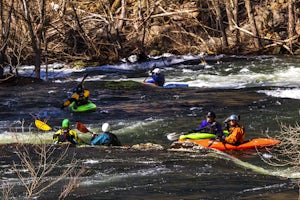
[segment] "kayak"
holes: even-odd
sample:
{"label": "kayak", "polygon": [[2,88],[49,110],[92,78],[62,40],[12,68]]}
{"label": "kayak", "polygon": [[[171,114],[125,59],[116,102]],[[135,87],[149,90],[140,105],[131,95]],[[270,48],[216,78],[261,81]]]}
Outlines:
{"label": "kayak", "polygon": [[178,83],[169,83],[171,84],[167,84],[163,86],[161,87],[163,88],[187,88],[188,86],[188,84]]}
{"label": "kayak", "polygon": [[260,148],[273,146],[280,143],[280,141],[275,139],[265,138],[254,138],[240,145],[235,146],[227,143],[223,143],[217,140],[205,139],[199,139],[195,140],[191,139],[179,139],[179,142],[191,142],[200,146],[202,146],[206,148],[212,148],[217,149],[222,151],[231,150],[242,150]]}
{"label": "kayak", "polygon": [[[216,135],[211,133],[207,133],[197,132],[196,133],[192,133],[180,135],[179,139],[191,139],[195,140],[202,139],[212,139],[216,138]],[[230,133],[226,130],[224,130],[223,133],[226,136]]]}
{"label": "kayak", "polygon": [[191,139],[195,140],[202,139],[212,139],[216,137],[216,135],[215,134],[207,133],[189,133],[191,134],[181,135],[180,135],[179,139],[183,140],[186,139]]}
{"label": "kayak", "polygon": [[145,82],[143,82],[143,84],[155,87],[164,88],[187,88],[188,86],[188,84],[180,83],[170,83],[163,86],[158,86],[154,84]]}
{"label": "kayak", "polygon": [[68,106],[71,108],[72,112],[91,112],[95,111],[97,106],[93,103],[92,102],[88,102],[88,103],[77,107],[76,109],[75,106],[75,102],[73,102]]}

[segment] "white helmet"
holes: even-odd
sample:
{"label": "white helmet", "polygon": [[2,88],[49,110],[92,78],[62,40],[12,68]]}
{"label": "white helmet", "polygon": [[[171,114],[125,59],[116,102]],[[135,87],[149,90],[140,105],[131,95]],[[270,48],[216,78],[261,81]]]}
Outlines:
{"label": "white helmet", "polygon": [[109,132],[110,131],[110,127],[109,123],[104,123],[102,126],[102,131],[105,132]]}
{"label": "white helmet", "polygon": [[156,73],[156,74],[160,73],[160,69],[159,68],[155,68],[152,72],[152,73]]}

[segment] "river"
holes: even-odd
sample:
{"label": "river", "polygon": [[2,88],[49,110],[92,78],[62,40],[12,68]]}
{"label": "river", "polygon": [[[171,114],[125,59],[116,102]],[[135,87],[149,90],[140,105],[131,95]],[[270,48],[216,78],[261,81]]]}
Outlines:
{"label": "river", "polygon": [[[76,156],[86,168],[88,172],[78,179],[78,188],[74,189],[67,199],[254,199],[298,199],[298,190],[296,182],[298,172],[287,171],[287,169],[268,166],[261,160],[256,151],[218,153],[209,150],[191,151],[175,151],[169,150],[171,143],[165,135],[172,132],[185,132],[197,127],[208,111],[214,111],[217,115],[217,120],[221,122],[232,113],[241,115],[241,123],[246,127],[246,138],[264,137],[266,133],[271,136],[278,134],[280,130],[280,123],[292,125],[299,122],[300,76],[300,57],[250,56],[189,56],[177,56],[167,55],[163,57],[155,57],[146,62],[140,63],[121,62],[115,65],[108,65],[76,70],[71,70],[59,64],[49,65],[48,82],[20,86],[2,87],[0,93],[0,143],[4,145],[19,141],[34,143],[38,139],[51,143],[52,132],[43,132],[36,129],[33,123],[35,117],[44,120],[54,128],[59,126],[63,118],[69,118],[74,129],[76,120],[84,123],[90,130],[99,132],[103,122],[110,122],[113,131],[125,146],[148,143],[161,145],[164,150],[148,150],[129,148],[98,148],[92,147],[76,148],[70,147],[69,152],[76,152]],[[85,82],[85,87],[91,91],[90,99],[97,105],[97,111],[90,113],[71,113],[68,109],[60,110],[60,104],[71,94],[73,89],[86,73],[90,74]],[[162,70],[166,77],[166,83],[187,83],[189,88],[156,88],[139,84],[133,84],[144,80],[147,72],[154,64]],[[23,200],[24,194],[18,181],[11,173],[13,153],[8,151],[1,159],[1,169],[2,179],[16,185],[13,196]],[[40,199],[55,199],[61,190],[60,184],[40,196]],[[19,74],[32,75],[32,66],[26,66],[19,70]],[[81,137],[88,142],[91,135],[80,133]],[[42,77],[46,80],[46,74],[42,70]]]}

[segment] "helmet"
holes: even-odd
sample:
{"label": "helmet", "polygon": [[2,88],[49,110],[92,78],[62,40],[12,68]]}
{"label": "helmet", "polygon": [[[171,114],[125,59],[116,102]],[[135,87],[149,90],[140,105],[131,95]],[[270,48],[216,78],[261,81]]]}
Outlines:
{"label": "helmet", "polygon": [[104,123],[102,126],[102,131],[105,132],[109,132],[110,131],[110,127],[109,123]]}
{"label": "helmet", "polygon": [[156,73],[156,74],[160,73],[160,69],[158,68],[154,68],[156,69],[152,70],[152,73]]}
{"label": "helmet", "polygon": [[234,114],[229,117],[229,121],[232,121],[230,120],[235,121],[239,121],[239,119],[237,115]]}
{"label": "helmet", "polygon": [[69,119],[64,119],[62,122],[62,128],[69,128]]}
{"label": "helmet", "polygon": [[216,116],[214,112],[208,112],[206,116],[207,117],[217,118],[216,117]]}

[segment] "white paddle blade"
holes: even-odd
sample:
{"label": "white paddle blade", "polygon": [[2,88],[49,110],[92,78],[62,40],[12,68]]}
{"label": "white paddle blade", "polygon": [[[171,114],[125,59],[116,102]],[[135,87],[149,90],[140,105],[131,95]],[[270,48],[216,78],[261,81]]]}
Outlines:
{"label": "white paddle blade", "polygon": [[167,139],[171,141],[175,141],[178,140],[181,134],[179,133],[174,132],[172,133],[171,133],[167,135]]}

